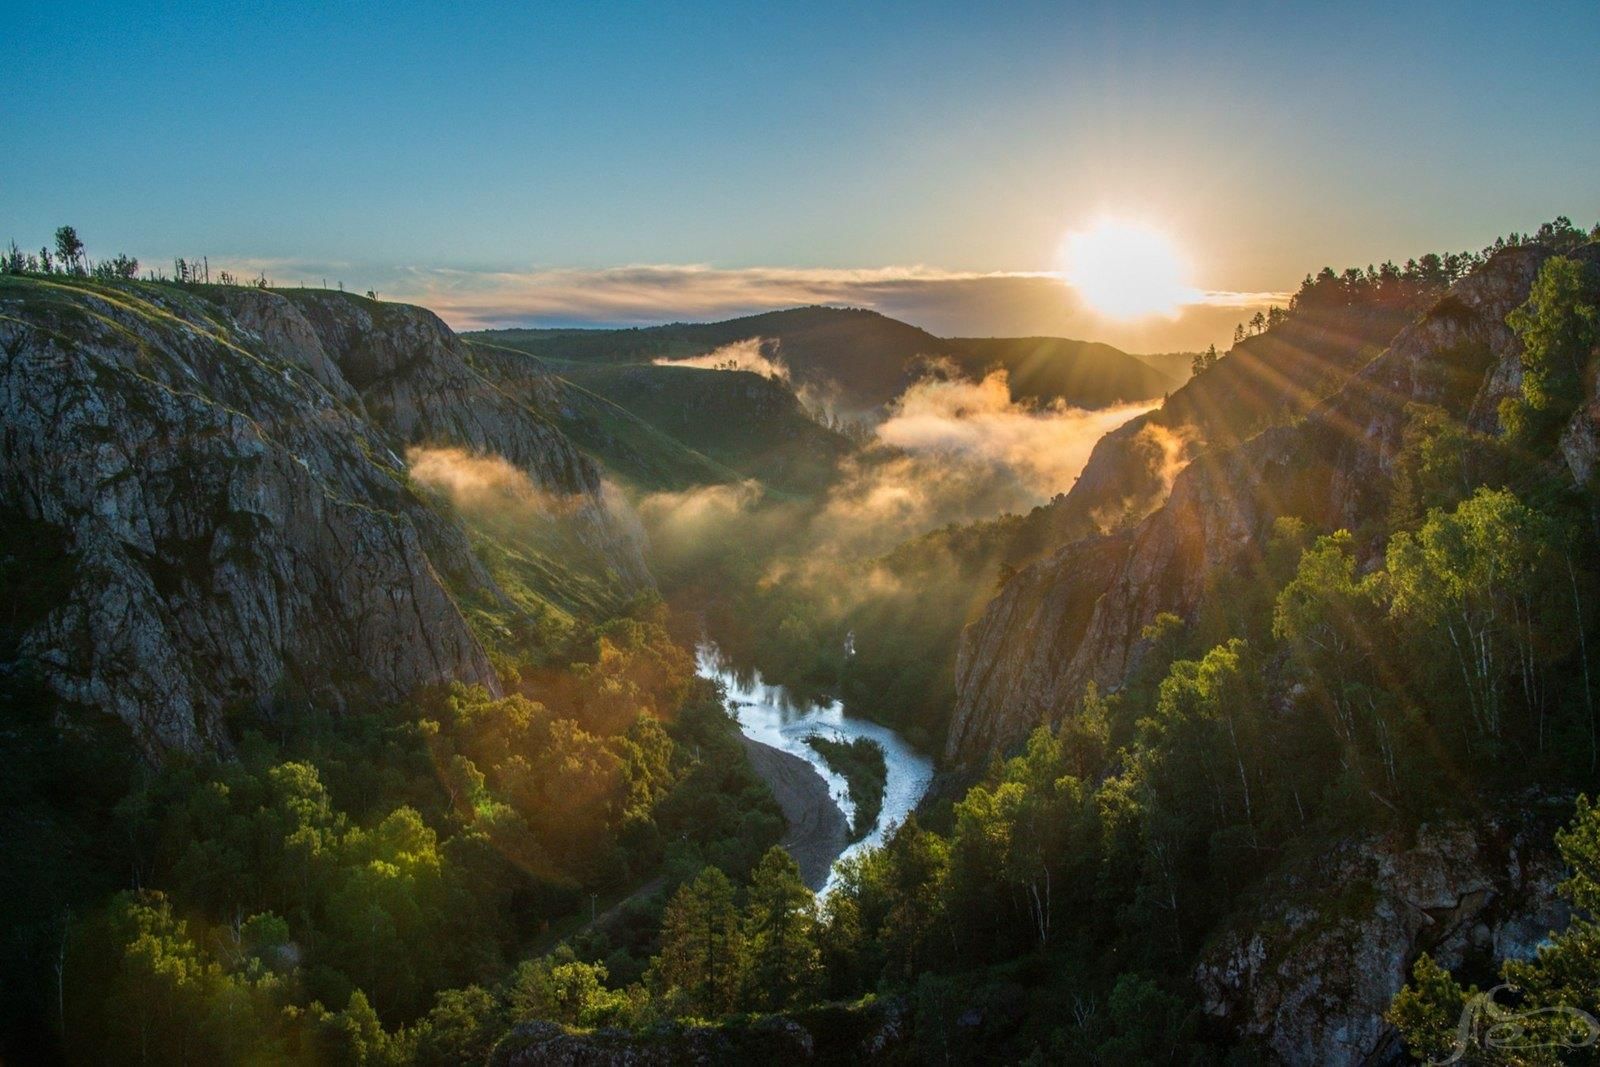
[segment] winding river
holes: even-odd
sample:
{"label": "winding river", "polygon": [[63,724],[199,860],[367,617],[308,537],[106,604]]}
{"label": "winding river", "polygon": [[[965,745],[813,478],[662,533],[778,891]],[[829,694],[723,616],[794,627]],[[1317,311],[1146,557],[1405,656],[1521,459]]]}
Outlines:
{"label": "winding river", "polygon": [[[797,700],[782,687],[764,683],[759,672],[735,671],[713,643],[700,646],[697,657],[698,674],[724,684],[730,709],[735,713],[741,730],[748,738],[805,760],[826,780],[833,801],[853,823],[854,811],[845,779],[831,770],[821,755],[806,742],[807,737],[818,735],[852,740],[863,737],[877,743],[884,752],[887,773],[883,804],[877,821],[869,833],[846,848],[842,856],[851,856],[882,843],[889,828],[903,821],[925,795],[933,776],[933,762],[884,725],[846,713],[841,702],[823,705]],[[831,873],[822,891],[826,893],[836,881]]]}

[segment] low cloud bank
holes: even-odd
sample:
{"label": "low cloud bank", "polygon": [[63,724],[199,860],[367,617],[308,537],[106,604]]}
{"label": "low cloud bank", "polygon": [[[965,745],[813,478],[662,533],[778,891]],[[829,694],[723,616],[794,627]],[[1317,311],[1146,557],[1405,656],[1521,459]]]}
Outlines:
{"label": "low cloud bank", "polygon": [[1005,370],[993,372],[979,382],[956,378],[926,379],[909,388],[894,405],[887,420],[876,430],[880,442],[913,454],[972,464],[1012,478],[1028,493],[1041,500],[1067,488],[1083,468],[1096,441],[1107,432],[1156,405],[1136,404],[1093,410],[1076,409],[1059,402],[1048,406],[1012,402]]}
{"label": "low cloud bank", "polygon": [[1141,404],[1087,412],[1062,405],[1035,405],[1011,401],[1005,372],[998,371],[979,381],[929,376],[911,387],[894,403],[870,445],[845,461],[838,480],[821,502],[772,503],[754,483],[647,495],[638,507],[656,549],[681,560],[709,545],[793,546],[794,552],[773,566],[769,580],[803,577],[808,570],[830,570],[839,560],[871,558],[936,528],[1025,511],[1070,488],[1100,436],[1150,408]]}
{"label": "low cloud bank", "polygon": [[716,320],[790,307],[816,304],[869,308],[913,323],[941,336],[1061,336],[1100,340],[1131,351],[1195,350],[1214,342],[1225,347],[1236,323],[1273,304],[1285,302],[1287,293],[1204,291],[1172,317],[1158,316],[1127,322],[1097,316],[1059,275],[1047,272],[965,272],[916,267],[866,269],[720,268],[690,265],[648,265],[589,270],[554,269],[519,272],[483,272],[424,268],[408,269],[383,280],[384,296],[432,307],[457,330],[514,325],[569,326],[620,326]]}

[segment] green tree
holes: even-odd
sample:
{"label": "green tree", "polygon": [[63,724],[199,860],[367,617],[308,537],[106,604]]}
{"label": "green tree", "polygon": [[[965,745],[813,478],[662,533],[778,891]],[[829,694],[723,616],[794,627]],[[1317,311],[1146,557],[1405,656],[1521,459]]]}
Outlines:
{"label": "green tree", "polygon": [[1548,447],[1582,399],[1585,369],[1600,337],[1600,309],[1595,272],[1587,263],[1556,255],[1542,265],[1525,303],[1506,317],[1523,346],[1521,395],[1505,399],[1500,410],[1502,424],[1513,439],[1536,450]]}
{"label": "green tree", "polygon": [[137,259],[123,254],[119,254],[111,259],[101,261],[95,264],[92,274],[97,278],[108,279],[122,279],[126,280],[137,278],[139,271],[139,263]]}
{"label": "green tree", "polygon": [[351,992],[344,1009],[337,1012],[328,1012],[315,1002],[307,1013],[312,1023],[317,1061],[360,1067],[380,1067],[406,1062],[409,1050],[404,1039],[385,1031],[376,1012],[363,992],[358,989]]}
{"label": "green tree", "polygon": [[727,1013],[737,1009],[745,958],[744,945],[732,883],[719,869],[707,866],[693,881],[682,886],[669,902],[662,920],[660,953],[652,963],[652,981],[683,1014],[696,1014],[709,1017]]}
{"label": "green tree", "polygon": [[417,1025],[414,1040],[413,1063],[441,1067],[466,1063],[483,1063],[505,1027],[506,1021],[496,998],[480,986],[474,985],[459,989],[444,990],[438,993],[433,1007]]}
{"label": "green tree", "polygon": [[1400,1033],[1407,1048],[1417,1059],[1432,1062],[1446,1062],[1456,1051],[1458,1026],[1469,998],[1478,995],[1476,988],[1465,990],[1425,952],[1417,959],[1412,972],[1412,980],[1397,993],[1386,1013],[1386,1018]]}
{"label": "green tree", "polygon": [[1435,682],[1446,687],[1452,674],[1467,712],[1465,727],[1469,746],[1474,738],[1496,744],[1504,735],[1508,683],[1514,685],[1526,708],[1535,714],[1538,748],[1544,746],[1546,698],[1540,649],[1544,619],[1560,617],[1545,605],[1558,593],[1551,549],[1554,531],[1548,519],[1520,502],[1510,491],[1482,488],[1450,513],[1434,509],[1416,535],[1401,532],[1392,539],[1387,554],[1391,614],[1411,635],[1414,653],[1449,666]]}
{"label": "green tree", "polygon": [[1471,494],[1476,485],[1485,480],[1482,460],[1489,458],[1491,442],[1442,409],[1424,405],[1412,405],[1408,410],[1400,450],[1394,459],[1394,484],[1388,520],[1391,529],[1416,528],[1424,519],[1431,508],[1452,508]]}
{"label": "green tree", "polygon": [[1256,826],[1256,796],[1266,738],[1262,734],[1259,671],[1248,661],[1249,647],[1237,637],[1212,649],[1199,661],[1178,661],[1160,687],[1155,716],[1141,724],[1146,748],[1159,750],[1173,779],[1186,779],[1190,787],[1209,791],[1211,803],[1205,805],[1224,818],[1242,818],[1253,839]]}
{"label": "green tree", "polygon": [[1183,1001],[1166,992],[1151,978],[1129,973],[1118,976],[1107,1005],[1108,1020],[1112,1033],[1097,1049],[1097,1060],[1102,1063],[1143,1064],[1183,1062],[1180,1052],[1184,1048],[1189,1027]]}
{"label": "green tree", "polygon": [[1294,673],[1309,704],[1322,711],[1337,740],[1341,764],[1359,778],[1371,749],[1374,772],[1370,780],[1356,783],[1358,789],[1378,788],[1392,797],[1400,785],[1399,763],[1403,747],[1388,712],[1389,695],[1405,672],[1386,667],[1389,656],[1381,577],[1358,575],[1352,534],[1344,530],[1322,537],[1303,553],[1293,578],[1280,591],[1273,609],[1273,635],[1287,647]]}
{"label": "green tree", "polygon": [[80,275],[86,274],[83,244],[72,226],[61,226],[55,232],[56,257],[63,270],[69,274]]}
{"label": "green tree", "polygon": [[871,982],[882,976],[894,981],[908,981],[942,954],[956,939],[948,911],[946,890],[951,861],[949,844],[941,836],[921,827],[913,814],[891,834],[884,846],[840,862],[838,869],[839,884],[828,897],[829,953],[839,953],[832,926],[860,931],[853,950],[834,957],[847,959],[846,965]]}
{"label": "green tree", "polygon": [[562,944],[548,956],[520,964],[511,979],[507,996],[511,1020],[545,1019],[573,1026],[592,1026],[616,1021],[616,1017],[630,1005],[626,993],[608,989],[609,970],[604,964],[579,960],[568,945]]}
{"label": "green tree", "polygon": [[816,897],[803,881],[797,862],[780,846],[771,847],[753,872],[744,922],[744,934],[747,956],[746,982],[751,1005],[761,1010],[779,1010],[802,1003],[817,988],[820,978],[820,958],[817,940]]}
{"label": "green tree", "polygon": [[81,1006],[73,1011],[67,1037],[76,1058],[154,1063],[191,1062],[238,1062],[253,1056],[266,1060],[285,1055],[278,1024],[285,986],[279,976],[253,965],[231,972],[209,953],[187,923],[174,917],[169,899],[157,892],[122,893],[112,903],[106,916],[84,932],[80,956],[69,972],[89,977],[88,984],[71,992]]}
{"label": "green tree", "polygon": [[[1070,772],[1065,734],[1081,740],[1082,733],[1064,725],[1060,734],[1041,726],[1032,733],[1024,753],[1006,762],[994,786],[974,786],[954,808],[956,824],[951,841],[951,895],[959,899],[960,926],[975,937],[982,951],[983,934],[1005,910],[995,906],[1002,900],[1026,917],[1027,941],[1040,948],[1048,946],[1060,893],[1070,891],[1078,880],[1087,880],[1087,870],[1065,873],[1069,859],[1084,857],[1094,849],[1084,820],[1089,810],[1081,783]],[[1095,715],[1099,696],[1089,693],[1081,714]],[[1009,947],[1002,941],[993,947],[1002,951]]]}

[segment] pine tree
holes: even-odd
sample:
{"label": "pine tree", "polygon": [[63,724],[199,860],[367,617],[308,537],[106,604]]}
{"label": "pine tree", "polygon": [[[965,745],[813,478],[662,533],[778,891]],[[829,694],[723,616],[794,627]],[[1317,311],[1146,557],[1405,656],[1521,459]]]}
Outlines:
{"label": "pine tree", "polygon": [[61,226],[55,232],[57,259],[64,272],[76,275],[84,274],[84,246],[73,226]]}
{"label": "pine tree", "polygon": [[773,845],[762,858],[753,875],[744,926],[748,957],[747,986],[751,1005],[764,1010],[779,1010],[804,1001],[816,988],[821,976],[817,934],[816,898],[803,881],[797,863],[783,848]]}
{"label": "pine tree", "polygon": [[738,1004],[743,968],[744,945],[731,881],[719,870],[708,866],[691,882],[678,889],[663,915],[660,955],[653,961],[652,979],[661,992],[676,1001],[681,1013],[714,1016],[734,1011]]}

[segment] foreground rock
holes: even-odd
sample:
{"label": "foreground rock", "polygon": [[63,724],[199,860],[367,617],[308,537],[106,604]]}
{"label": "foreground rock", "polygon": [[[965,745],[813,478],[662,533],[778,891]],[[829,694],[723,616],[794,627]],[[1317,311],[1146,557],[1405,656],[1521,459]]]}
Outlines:
{"label": "foreground rock", "polygon": [[1259,891],[1263,903],[1246,909],[1216,939],[1194,971],[1205,1011],[1286,1063],[1336,1066],[1403,1061],[1398,1035],[1382,1016],[1420,954],[1427,952],[1448,969],[1471,963],[1487,969],[1500,959],[1529,959],[1550,931],[1564,929],[1570,913],[1555,891],[1564,873],[1549,841],[1560,816],[1571,813],[1568,802],[1532,806],[1528,817],[1425,826],[1410,840],[1393,834],[1346,844],[1306,862],[1293,864]]}

